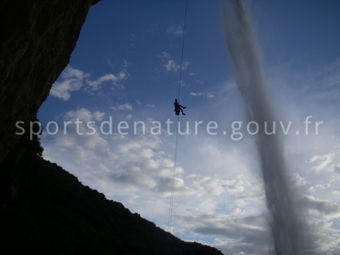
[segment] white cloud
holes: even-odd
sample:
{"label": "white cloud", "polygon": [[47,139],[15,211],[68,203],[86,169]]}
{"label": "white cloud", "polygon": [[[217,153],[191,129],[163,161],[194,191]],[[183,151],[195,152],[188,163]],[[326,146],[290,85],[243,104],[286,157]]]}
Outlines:
{"label": "white cloud", "polygon": [[114,85],[119,86],[117,85],[122,86],[117,83],[121,81],[126,77],[126,74],[123,70],[116,75],[112,74],[108,74],[104,75],[93,81],[89,80],[88,79],[87,83],[90,87],[91,85],[91,89],[96,90],[98,90],[100,85],[106,82],[109,82]]}
{"label": "white cloud", "polygon": [[340,206],[336,204],[326,200],[322,200],[317,198],[313,196],[306,196],[299,200],[298,202],[298,206],[300,206],[303,208],[307,208],[307,209],[315,211],[320,214],[328,215],[333,216],[331,215],[336,215],[340,216]]}
{"label": "white cloud", "polygon": [[308,160],[308,162],[313,164],[313,165],[312,169],[316,171],[317,172],[319,172],[325,169],[331,162],[332,164],[333,156],[334,158],[334,153],[329,153],[331,154],[320,155],[316,155],[312,157]]}
{"label": "white cloud", "polygon": [[128,103],[124,103],[126,104],[123,104],[116,106],[111,107],[111,109],[115,110],[119,110],[124,111],[124,110],[129,111],[133,110],[133,108],[132,104]]}
{"label": "white cloud", "polygon": [[[101,190],[105,182],[114,182],[113,186],[118,188],[125,197],[133,192],[151,192],[165,197],[169,196],[173,187],[176,195],[185,199],[191,197],[201,198],[209,196],[209,202],[201,204],[205,207],[215,208],[217,202],[212,197],[219,197],[224,200],[223,195],[239,196],[250,190],[251,184],[245,182],[241,176],[234,176],[234,178],[206,176],[198,171],[194,174],[185,170],[179,161],[176,170],[175,183],[172,178],[174,169],[173,155],[163,152],[168,146],[162,137],[154,136],[131,137],[125,136],[107,136],[98,134],[92,135],[76,135],[74,128],[70,127],[67,135],[60,134],[55,137],[46,138],[49,142],[44,144],[45,150],[44,156],[50,160],[58,163],[75,174],[89,185],[102,191],[106,194],[111,193],[107,190]],[[102,112],[92,111],[85,108],[81,108],[76,110],[65,113],[62,119],[64,121],[71,121],[77,119],[84,121],[102,121],[109,117]],[[80,127],[81,132],[85,133],[85,124]],[[125,106],[120,109],[131,108]],[[207,154],[206,149],[202,154]],[[226,163],[222,162],[223,168]]]}
{"label": "white cloud", "polygon": [[228,216],[220,214],[203,214],[195,216],[179,216],[178,219],[182,225],[184,225],[186,229],[190,229],[199,236],[209,236],[214,238],[213,246],[220,248],[224,254],[232,254],[230,255],[243,254],[255,255],[262,254],[270,254],[273,249],[272,249],[270,241],[270,233],[268,230],[266,220],[266,215],[260,215],[241,217],[232,218]]}
{"label": "white cloud", "polygon": [[205,97],[209,99],[211,99],[215,97],[215,94],[211,92],[206,92],[208,93],[202,92],[190,92],[189,95],[193,97]]}
{"label": "white cloud", "polygon": [[190,92],[189,95],[195,97],[199,96],[203,96],[203,93],[201,92]]}
{"label": "white cloud", "polygon": [[90,121],[101,121],[105,115],[105,113],[104,112],[96,111],[92,112],[85,108],[79,108],[79,109],[72,111],[67,112],[64,116],[64,119],[67,120],[73,120],[78,119],[80,120],[89,122]]}
{"label": "white cloud", "polygon": [[125,79],[126,79],[127,75],[127,71],[124,69],[115,75],[110,73],[111,74],[106,74],[94,80],[90,79],[91,75],[90,74],[78,69],[76,69],[68,65],[62,73],[59,79],[54,83],[50,92],[50,95],[61,99],[65,101],[69,100],[72,92],[81,90],[82,89],[93,91],[100,89],[100,86],[105,83],[109,83],[118,88],[122,88],[125,87],[119,83]]}
{"label": "white cloud", "polygon": [[167,33],[173,34],[179,36],[184,34],[184,30],[182,25],[173,25],[167,28]]}
{"label": "white cloud", "polygon": [[309,192],[312,193],[323,191],[328,190],[331,186],[331,184],[327,183],[329,184],[317,184],[313,186],[310,186],[308,189]]}
{"label": "white cloud", "polygon": [[89,77],[89,74],[86,73],[80,70],[74,68],[70,66],[67,66],[65,70],[62,72],[61,77],[61,81],[59,81],[55,82],[51,90],[50,94],[53,96],[60,98],[64,100],[69,100],[71,92],[80,90],[84,83],[85,79]]}
{"label": "white cloud", "polygon": [[[222,216],[218,216],[216,225],[208,216],[204,218],[204,225],[198,225],[201,214],[216,214],[217,210],[224,214],[233,217],[247,216],[252,210],[248,210],[250,205],[259,204],[263,205],[263,196],[253,196],[259,193],[258,186],[251,183],[239,173],[243,172],[244,163],[248,160],[243,156],[237,157],[234,151],[226,151],[206,141],[200,141],[207,146],[194,148],[203,156],[193,153],[196,158],[197,166],[186,166],[179,157],[174,180],[174,166],[172,144],[166,137],[143,136],[139,137],[117,136],[108,137],[100,135],[86,136],[78,136],[71,132],[66,136],[62,135],[45,139],[44,146],[45,150],[44,157],[59,164],[74,174],[85,184],[102,192],[109,198],[123,202],[130,210],[136,211],[166,229],[170,196],[174,190],[174,203],[173,208],[175,232],[178,236],[190,232],[194,234],[193,240],[197,240],[197,236],[210,238],[215,232],[219,232],[216,239],[224,241],[228,238],[230,244],[236,250],[243,251],[239,247],[245,242],[252,244],[251,237],[263,232],[264,227],[245,226],[233,227],[235,231],[242,229],[238,237],[249,231],[241,243],[229,235],[228,229],[229,225],[223,223]],[[82,108],[65,114],[62,120],[69,120],[77,118],[89,121],[99,119],[104,120],[108,115]],[[181,218],[189,214],[197,215],[198,223],[192,222],[182,223]],[[221,168],[225,174],[217,175],[209,172],[216,168]],[[194,147],[185,145],[183,139],[181,146],[190,151]],[[206,172],[196,167],[201,165]],[[213,225],[208,225],[208,221],[212,221]],[[189,152],[185,155],[190,157]]]}
{"label": "white cloud", "polygon": [[215,96],[213,93],[209,92],[207,94],[207,98],[214,98]]}
{"label": "white cloud", "polygon": [[298,173],[294,172],[295,173],[290,173],[289,177],[291,181],[292,184],[298,187],[305,186],[307,183],[306,179]]}
{"label": "white cloud", "polygon": [[163,63],[163,65],[167,72],[178,72],[180,69],[185,70],[189,68],[190,62],[184,60],[182,66],[174,60],[174,59],[168,52],[164,51],[163,51],[160,56],[161,59]]}

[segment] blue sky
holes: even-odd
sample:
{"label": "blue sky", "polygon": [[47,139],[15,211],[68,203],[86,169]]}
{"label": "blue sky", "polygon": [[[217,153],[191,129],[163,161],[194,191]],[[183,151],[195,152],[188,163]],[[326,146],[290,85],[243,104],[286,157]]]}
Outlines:
{"label": "blue sky", "polygon": [[[186,116],[181,120],[198,121],[216,121],[228,127],[233,120],[244,120],[243,104],[235,84],[233,71],[225,45],[219,2],[214,0],[188,0],[188,12],[186,28],[183,32],[184,0],[166,1],[116,1],[102,0],[90,10],[69,65],[54,85],[50,95],[40,110],[39,119],[44,123],[54,120],[60,123],[66,120],[103,121],[111,116],[115,121],[154,120],[164,121],[168,119],[175,120],[172,103],[177,94],[181,42],[183,34],[185,39],[183,74],[183,82],[180,101],[188,107]],[[339,1],[272,1],[258,0],[248,2],[253,24],[262,54],[267,84],[280,119],[293,121],[294,132],[284,137],[285,151],[292,181],[303,198],[299,203],[307,208],[309,221],[321,254],[338,254],[340,250],[340,151],[339,140],[340,64]],[[229,136],[200,134],[179,137],[178,165],[175,185],[174,234],[185,240],[195,240],[216,246],[227,254],[269,254],[271,246],[266,225],[266,210],[253,137],[247,136],[239,141],[232,141]],[[80,136],[71,132],[52,136],[44,134],[42,140],[45,150],[44,157],[60,165],[77,176],[83,183],[104,193],[107,198],[119,201],[129,208],[162,227],[167,229],[171,177],[173,168],[175,137],[166,135],[156,136],[149,135],[105,136],[98,134],[90,136]],[[325,121],[318,135],[296,135],[295,130],[302,130],[306,115],[313,115],[313,121]]]}

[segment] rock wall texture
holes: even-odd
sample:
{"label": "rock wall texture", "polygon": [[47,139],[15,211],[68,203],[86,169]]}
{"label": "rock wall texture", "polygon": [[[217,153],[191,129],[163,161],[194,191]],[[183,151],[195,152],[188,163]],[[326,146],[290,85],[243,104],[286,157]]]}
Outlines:
{"label": "rock wall texture", "polygon": [[18,140],[14,133],[16,121],[22,120],[26,122],[32,119],[38,109],[49,93],[51,86],[68,63],[71,53],[74,48],[84,21],[91,5],[98,1],[92,0],[1,0],[0,5],[0,29],[1,33],[0,52],[0,162]]}

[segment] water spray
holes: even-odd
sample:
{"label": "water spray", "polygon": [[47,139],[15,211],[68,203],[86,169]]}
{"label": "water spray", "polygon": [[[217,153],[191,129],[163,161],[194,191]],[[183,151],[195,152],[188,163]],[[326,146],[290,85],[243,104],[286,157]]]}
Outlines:
{"label": "water spray", "polygon": [[[287,169],[283,153],[283,148],[279,135],[267,135],[262,131],[256,137],[256,144],[264,185],[266,198],[266,202],[270,217],[269,219],[274,245],[275,255],[311,255],[313,250],[312,239],[309,234],[306,224],[294,203],[296,196],[294,192],[293,187],[288,178]],[[256,122],[260,125],[260,130],[263,130],[263,122],[272,123],[275,119],[274,109],[270,99],[270,95],[265,87],[263,71],[261,61],[260,52],[256,44],[252,29],[243,0],[221,0],[221,4],[223,9],[227,48],[234,66],[237,84],[245,103],[246,113],[248,119]]]}

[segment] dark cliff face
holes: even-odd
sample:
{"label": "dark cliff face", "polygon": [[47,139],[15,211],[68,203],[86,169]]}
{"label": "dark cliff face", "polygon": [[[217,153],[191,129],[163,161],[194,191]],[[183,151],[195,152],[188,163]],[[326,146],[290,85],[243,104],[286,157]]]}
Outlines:
{"label": "dark cliff face", "polygon": [[0,4],[0,25],[2,36],[0,44],[0,194],[0,222],[1,248],[15,254],[24,251],[29,254],[114,254],[125,255],[129,254],[200,255],[220,255],[219,250],[201,244],[184,242],[157,227],[152,223],[143,219],[137,214],[133,214],[120,203],[106,200],[103,195],[82,185],[76,178],[55,164],[46,161],[40,157],[42,149],[36,137],[32,142],[25,136],[15,136],[15,121],[29,121],[33,119],[42,103],[48,95],[53,83],[68,63],[90,6],[98,1],[94,0],[3,0]]}
{"label": "dark cliff face", "polygon": [[58,166],[43,159],[38,155],[41,151],[38,143],[24,142],[20,151],[16,150],[9,154],[0,166],[1,170],[0,175],[1,194],[0,199],[1,210],[0,231],[2,238],[2,249],[8,248],[13,254],[17,254],[24,249],[27,254],[78,254],[159,255],[222,255],[219,251],[213,248],[196,243],[184,242],[159,228],[152,223],[142,218],[137,213],[132,213],[120,203],[106,200],[104,195],[83,185],[73,176]]}
{"label": "dark cliff face", "polygon": [[30,121],[49,93],[51,86],[68,63],[71,53],[74,48],[84,21],[91,5],[98,1],[90,0],[3,0],[0,4],[0,29],[1,33],[0,54],[0,162],[6,154],[17,141],[14,133],[16,121]]}

